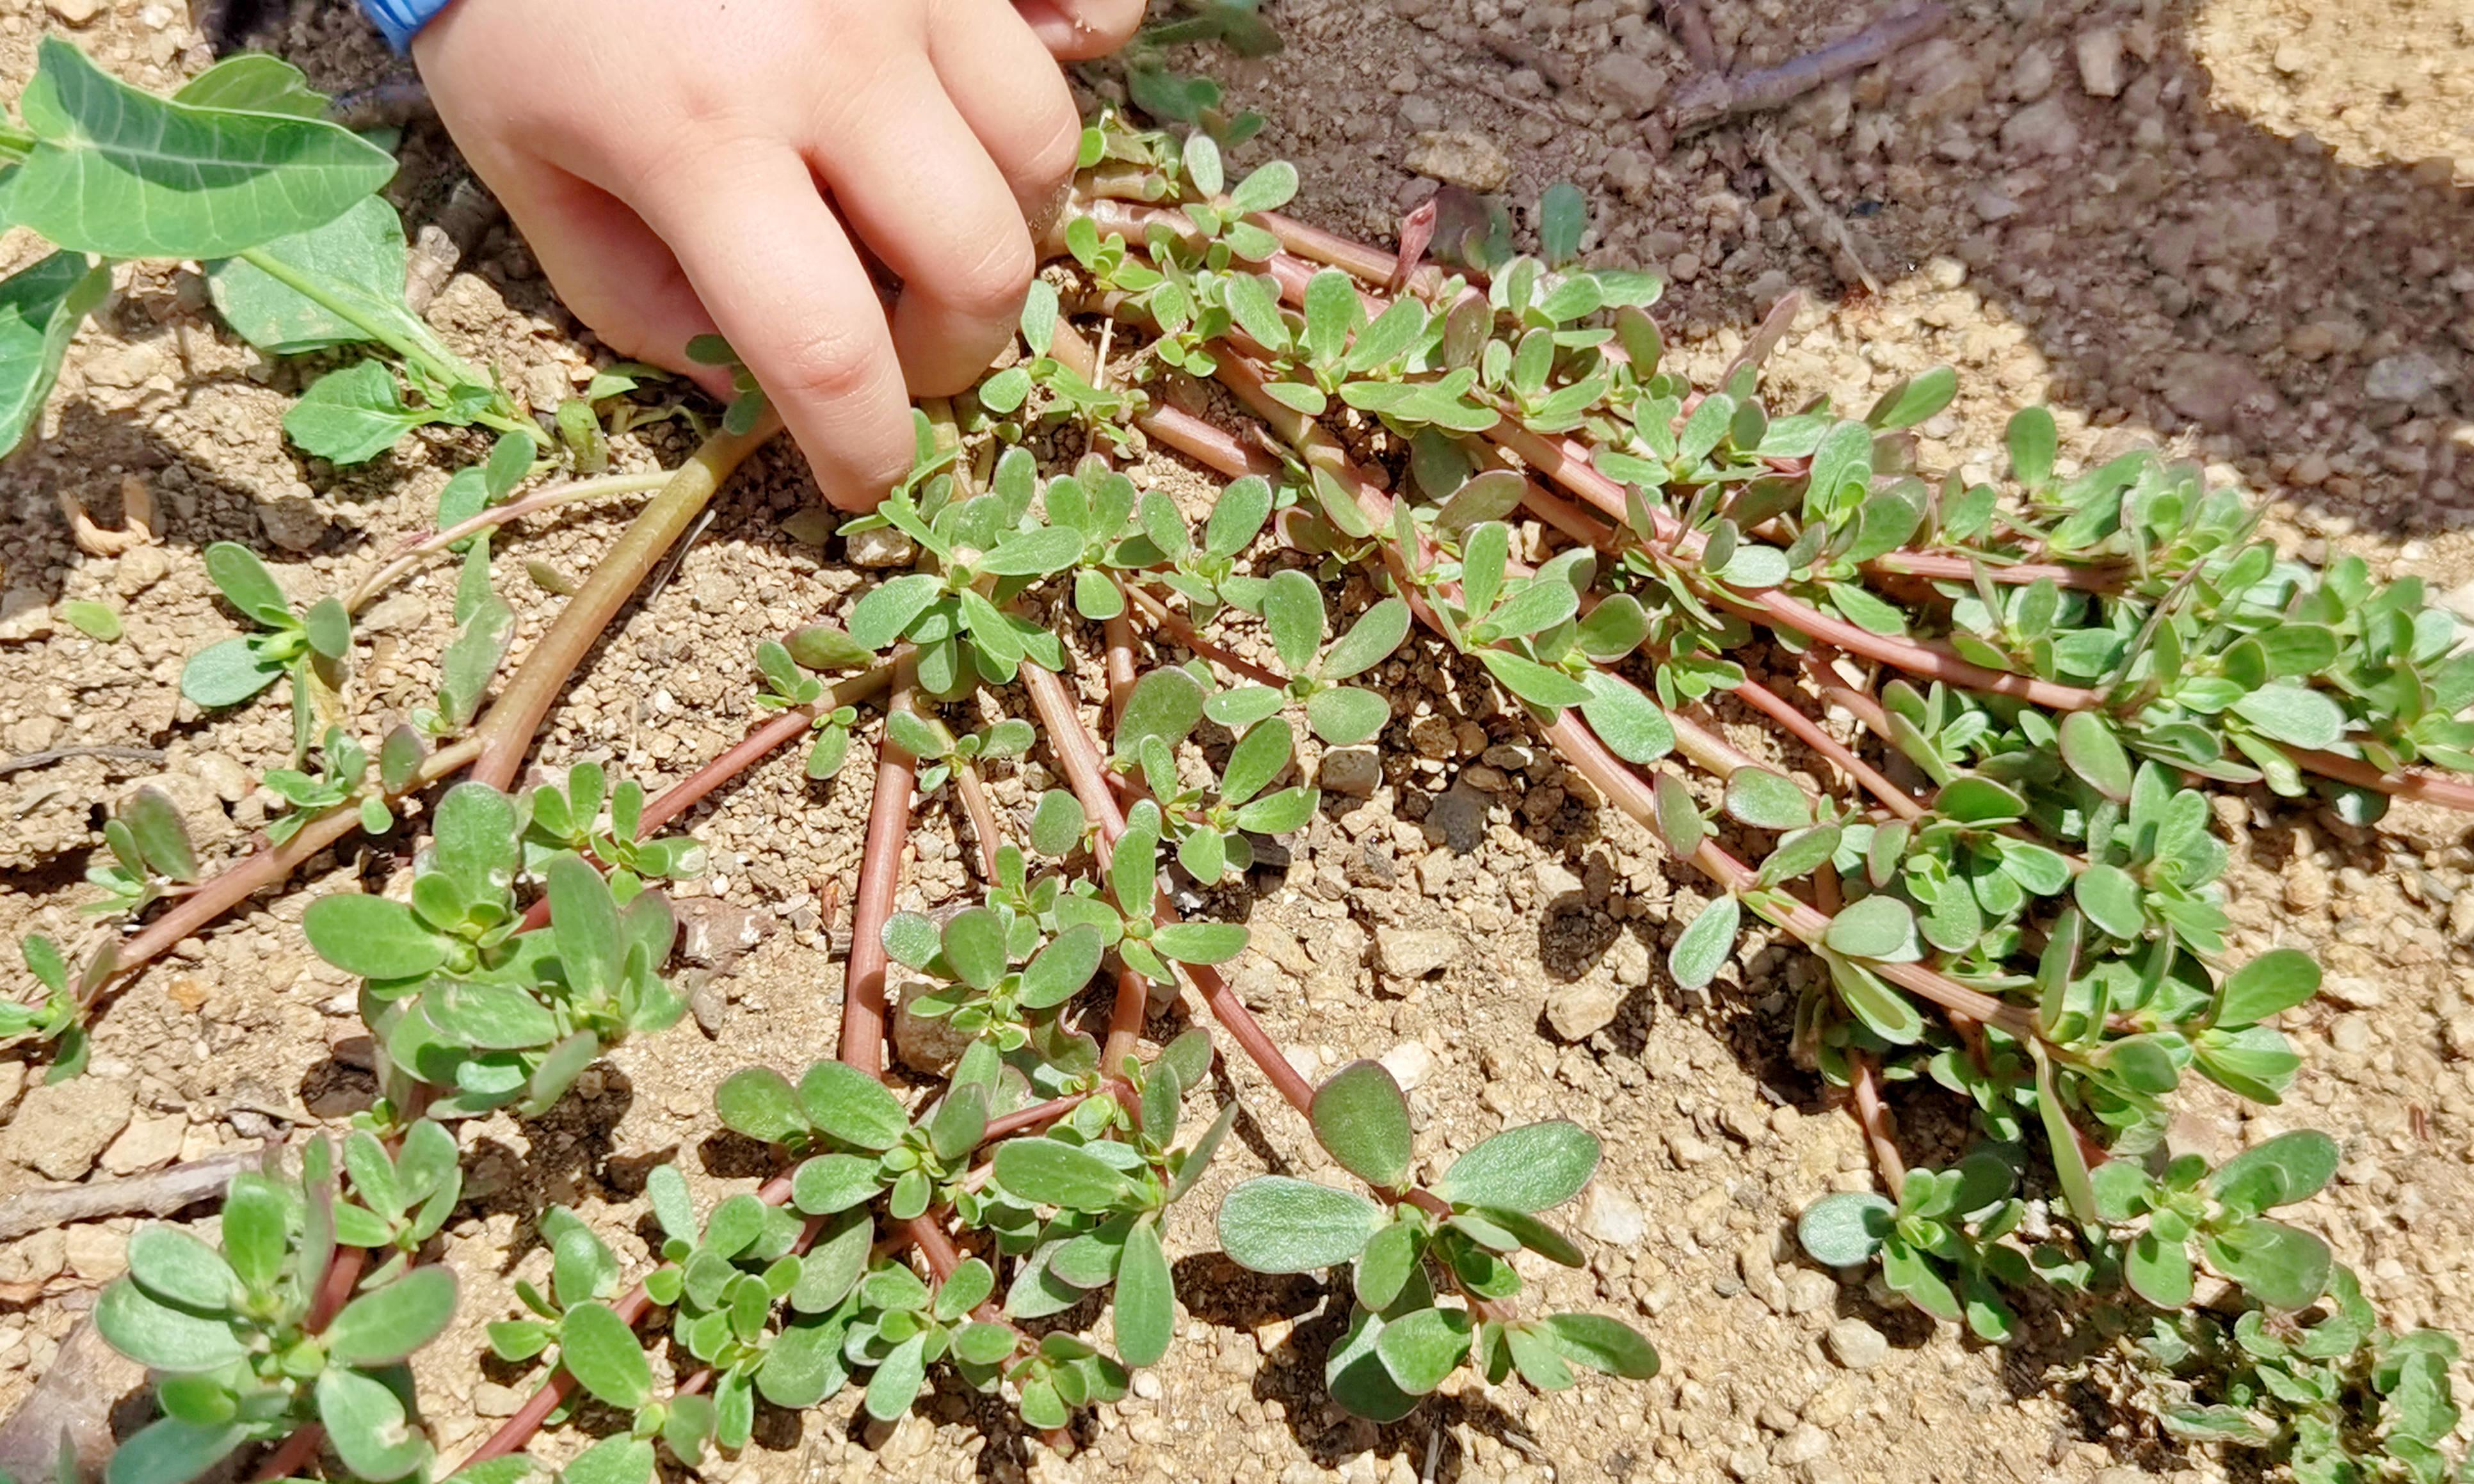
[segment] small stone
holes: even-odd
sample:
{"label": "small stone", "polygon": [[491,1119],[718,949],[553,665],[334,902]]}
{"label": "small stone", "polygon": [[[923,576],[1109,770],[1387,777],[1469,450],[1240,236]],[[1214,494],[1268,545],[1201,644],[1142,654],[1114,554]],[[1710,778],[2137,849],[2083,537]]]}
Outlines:
{"label": "small stone", "polygon": [[1592,1184],[1581,1216],[1580,1225],[1585,1233],[1611,1246],[1628,1249],[1641,1243],[1646,1233],[1646,1219],[1640,1206],[1630,1196],[1601,1181]]}
{"label": "small stone", "polygon": [[1540,864],[1534,873],[1533,881],[1540,902],[1549,910],[1579,906],[1586,887],[1582,877],[1559,861],[1549,860]]}
{"label": "small stone", "polygon": [[1669,1153],[1678,1165],[1688,1168],[1702,1164],[1717,1157],[1720,1152],[1716,1147],[1688,1133],[1671,1130],[1666,1137]]}
{"label": "small stone", "polygon": [[406,591],[393,594],[374,605],[355,619],[354,628],[357,633],[372,634],[411,631],[420,628],[431,613],[429,604],[422,594]]}
{"label": "small stone", "polygon": [[1819,1428],[1809,1424],[1798,1424],[1782,1439],[1773,1451],[1773,1461],[1782,1466],[1792,1467],[1820,1458],[1830,1449],[1830,1437]]}
{"label": "small stone", "polygon": [[2359,1055],[2368,1050],[2372,1041],[2371,1024],[2367,1017],[2356,1013],[2339,1017],[2330,1029],[2330,1042],[2340,1052],[2351,1055]]}
{"label": "small stone", "polygon": [[2009,83],[2011,96],[2020,103],[2032,103],[2042,98],[2050,91],[2056,70],[2053,54],[2048,47],[2036,46],[2023,51],[2012,66]]}
{"label": "small stone", "polygon": [[1330,793],[1358,798],[1370,797],[1380,780],[1380,764],[1375,753],[1370,748],[1357,747],[1333,750],[1324,754],[1319,766],[1317,781],[1321,788]]}
{"label": "small stone", "polygon": [[2082,87],[2089,95],[2106,98],[2118,97],[2124,86],[2123,64],[2123,42],[2120,31],[2112,25],[2099,25],[2080,32],[2074,40],[2074,54]]}
{"label": "small stone", "polygon": [[2321,992],[2322,995],[2350,1009],[2371,1009],[2386,1003],[2389,996],[2386,986],[2376,979],[2356,975],[2329,975],[2322,983]]}
{"label": "small stone", "polygon": [[0,1157],[58,1182],[83,1178],[130,1120],[134,1100],[131,1085],[123,1079],[87,1075],[61,1084],[38,1087],[27,1094],[20,1109],[0,1134]]}
{"label": "small stone", "polygon": [[47,0],[47,7],[55,17],[69,26],[85,26],[104,11],[103,0]]}
{"label": "small stone", "polygon": [[1511,180],[1512,162],[1501,147],[1483,135],[1467,130],[1427,132],[1419,134],[1404,162],[1407,170],[1484,194],[1501,190]]}
{"label": "small stone", "polygon": [[142,545],[130,550],[119,558],[113,576],[114,589],[123,597],[133,597],[155,585],[170,572],[170,560],[161,547]]}
{"label": "small stone", "polygon": [[213,793],[224,803],[236,803],[251,795],[255,785],[245,769],[235,760],[221,753],[206,753],[196,756],[191,763],[198,777]]}
{"label": "small stone", "polygon": [[510,1417],[520,1409],[524,1399],[524,1393],[519,1389],[494,1382],[482,1381],[473,1386],[472,1404],[476,1415],[487,1417]]}
{"label": "small stone", "polygon": [[1791,1314],[1813,1312],[1824,1308],[1833,1303],[1838,1291],[1838,1282],[1828,1273],[1810,1268],[1798,1267],[1787,1272],[1782,1281],[1782,1297],[1784,1312]]}
{"label": "small stone", "polygon": [[1589,67],[1583,84],[1592,97],[1632,116],[1638,117],[1655,109],[1663,98],[1668,84],[1665,74],[1631,53],[1612,50],[1600,56]]}
{"label": "small stone", "polygon": [[81,1224],[66,1229],[65,1263],[79,1278],[89,1282],[108,1281],[126,1271],[128,1235],[100,1225]]}
{"label": "small stone", "polygon": [[2080,133],[2063,96],[2050,96],[2013,114],[2002,126],[2001,136],[2003,149],[2014,156],[2060,157],[2076,151]]}
{"label": "small stone", "polygon": [[0,643],[22,642],[48,637],[54,631],[53,617],[43,592],[32,586],[16,586],[0,593]]}
{"label": "small stone", "polygon": [[1653,961],[1647,945],[1632,932],[1618,933],[1607,955],[1608,968],[1617,984],[1630,988],[1644,987],[1650,983],[1653,973]]}
{"label": "small stone", "polygon": [[836,517],[827,511],[808,505],[785,517],[782,522],[783,530],[794,539],[807,546],[822,548],[838,526]]}
{"label": "small stone", "polygon": [[771,932],[774,921],[771,914],[707,898],[692,898],[674,901],[674,910],[681,922],[679,953],[690,964],[725,969],[761,943]]}
{"label": "small stone", "polygon": [[260,502],[256,509],[259,524],[269,540],[285,551],[302,553],[313,550],[323,543],[329,531],[329,522],[309,498],[298,495],[286,495]]}
{"label": "small stone", "polygon": [[1437,1063],[1434,1053],[1421,1042],[1413,1041],[1404,1042],[1385,1053],[1377,1060],[1403,1090],[1415,1089],[1425,1080]]}
{"label": "small stone", "polygon": [[1880,1330],[1860,1318],[1841,1318],[1831,1324],[1827,1334],[1828,1347],[1833,1358],[1845,1368],[1859,1371],[1869,1370],[1882,1361],[1888,1353],[1888,1342]]}
{"label": "small stone", "polygon": [[2177,412],[2209,428],[2221,431],[2273,410],[2277,402],[2276,395],[2244,359],[2198,351],[2176,354],[2164,372],[2163,392],[2167,402]]}
{"label": "small stone", "polygon": [[913,1008],[914,999],[930,991],[928,984],[913,980],[903,985],[893,1028],[897,1059],[916,1070],[940,1075],[950,1070],[976,1039],[972,1034],[955,1028],[950,1017],[920,1017]]}
{"label": "small stone", "polygon": [[1455,854],[1466,855],[1477,850],[1485,841],[1490,802],[1486,795],[1464,779],[1451,787],[1434,802],[1422,825],[1428,838],[1443,844]]}
{"label": "small stone", "polygon": [[1443,109],[1435,100],[1421,94],[1403,97],[1399,108],[1402,123],[1411,130],[1421,132],[1431,131],[1440,127],[1443,118]]}
{"label": "small stone", "polygon": [[881,527],[852,535],[846,541],[846,558],[852,565],[863,568],[909,567],[914,560],[915,548],[910,537],[892,527]]}
{"label": "small stone", "polygon": [[2375,401],[2412,402],[2443,386],[2451,379],[2448,372],[2432,356],[2420,351],[2411,351],[2380,358],[2369,367],[2365,382],[2365,395]]}
{"label": "small stone", "polygon": [[181,1114],[158,1118],[133,1120],[105,1151],[100,1161],[104,1169],[114,1175],[129,1175],[163,1166],[180,1157],[187,1120]]}
{"label": "small stone", "polygon": [[1581,1041],[1614,1021],[1623,998],[1621,990],[1594,976],[1561,987],[1549,995],[1545,1009],[1546,1021],[1557,1036],[1567,1041]]}
{"label": "small stone", "polygon": [[1459,935],[1447,929],[1382,927],[1374,933],[1378,960],[1385,973],[1396,979],[1415,980],[1438,971],[1462,958],[1467,948]]}

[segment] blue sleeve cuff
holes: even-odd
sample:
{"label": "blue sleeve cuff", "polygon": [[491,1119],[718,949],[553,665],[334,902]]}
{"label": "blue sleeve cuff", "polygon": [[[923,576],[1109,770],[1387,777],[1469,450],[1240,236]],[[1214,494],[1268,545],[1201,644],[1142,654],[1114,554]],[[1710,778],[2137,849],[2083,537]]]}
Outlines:
{"label": "blue sleeve cuff", "polygon": [[447,7],[452,0],[361,0],[363,9],[399,53],[407,50],[414,35]]}

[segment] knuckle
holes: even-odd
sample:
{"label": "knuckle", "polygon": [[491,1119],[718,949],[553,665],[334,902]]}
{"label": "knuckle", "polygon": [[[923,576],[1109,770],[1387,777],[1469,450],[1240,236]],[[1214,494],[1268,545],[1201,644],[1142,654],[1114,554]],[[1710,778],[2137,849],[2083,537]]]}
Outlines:
{"label": "knuckle", "polygon": [[791,335],[773,346],[758,374],[769,393],[777,396],[824,400],[838,400],[865,394],[881,382],[884,373],[879,347],[867,337],[845,324],[828,324]]}
{"label": "knuckle", "polygon": [[1028,184],[1044,194],[1071,179],[1079,151],[1082,130],[1081,119],[1062,99],[1058,108],[1047,111],[1045,128],[1036,146],[1026,152],[1022,166]]}
{"label": "knuckle", "polygon": [[1036,257],[1026,231],[1017,227],[983,242],[976,256],[966,259],[938,285],[938,295],[966,312],[978,317],[1004,318],[1018,312],[1036,266]]}

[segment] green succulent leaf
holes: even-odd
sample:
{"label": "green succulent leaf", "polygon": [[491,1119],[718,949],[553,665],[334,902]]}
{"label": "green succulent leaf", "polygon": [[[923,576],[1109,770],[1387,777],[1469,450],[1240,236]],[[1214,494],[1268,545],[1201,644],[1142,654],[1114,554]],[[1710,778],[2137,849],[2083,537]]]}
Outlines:
{"label": "green succulent leaf", "polygon": [[1375,1061],[1357,1061],[1338,1070],[1315,1090],[1308,1115],[1317,1138],[1343,1167],[1377,1188],[1397,1189],[1404,1184],[1412,1156],[1412,1132],[1407,1102],[1390,1072]]}
{"label": "green succulent leaf", "polygon": [[1600,1141],[1578,1125],[1566,1120],[1550,1120],[1508,1129],[1479,1143],[1453,1162],[1437,1186],[1437,1193],[1455,1206],[1479,1206],[1524,1213],[1551,1209],[1577,1195],[1596,1169],[1601,1154]]}
{"label": "green succulent leaf", "polygon": [[1216,1223],[1222,1246],[1231,1259],[1251,1270],[1268,1274],[1304,1273],[1330,1267],[1354,1259],[1385,1220],[1383,1209],[1365,1196],[1282,1176],[1262,1176],[1236,1186],[1223,1201]]}

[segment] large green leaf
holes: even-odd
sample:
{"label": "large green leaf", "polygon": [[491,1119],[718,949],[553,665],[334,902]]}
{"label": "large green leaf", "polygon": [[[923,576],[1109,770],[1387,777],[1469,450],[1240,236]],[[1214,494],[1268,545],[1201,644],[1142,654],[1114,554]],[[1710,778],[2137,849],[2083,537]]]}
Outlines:
{"label": "large green leaf", "polygon": [[304,452],[344,466],[365,462],[386,451],[406,433],[431,419],[426,415],[406,405],[387,366],[371,359],[327,374],[313,384],[283,419],[284,433]]}
{"label": "large green leaf", "polygon": [[82,253],[54,252],[0,281],[0,455],[15,447],[34,424],[54,385],[70,340],[86,314],[104,298],[109,287],[109,274]]}
{"label": "large green leaf", "polygon": [[452,1318],[457,1299],[457,1285],[453,1273],[444,1265],[433,1264],[416,1267],[390,1284],[363,1294],[341,1309],[325,1334],[330,1359],[354,1366],[384,1366],[401,1361],[441,1333]]}
{"label": "large green leaf", "polygon": [[112,257],[220,259],[332,220],[384,185],[396,169],[388,154],[342,128],[316,119],[197,108],[151,95],[107,75],[68,41],[48,36],[40,42],[38,70],[19,100],[24,122],[39,140],[8,186],[8,216],[62,248]]}
{"label": "large green leaf", "polygon": [[1405,1183],[1412,1155],[1412,1133],[1408,1105],[1392,1074],[1376,1061],[1358,1061],[1341,1068],[1316,1089],[1310,1107],[1310,1120],[1317,1138],[1344,1168],[1379,1188],[1397,1188]]}
{"label": "large green leaf", "polygon": [[175,102],[195,107],[315,118],[324,115],[330,99],[307,85],[304,74],[289,62],[264,53],[239,53],[223,59],[189,81],[173,95]]}
{"label": "large green leaf", "polygon": [[1252,1271],[1274,1274],[1315,1271],[1353,1259],[1385,1219],[1382,1208],[1365,1196],[1283,1176],[1263,1176],[1237,1186],[1222,1201],[1217,1225],[1222,1245],[1229,1257]]}
{"label": "large green leaf", "polygon": [[1574,1122],[1550,1120],[1508,1129],[1482,1141],[1453,1163],[1438,1185],[1438,1193],[1454,1204],[1492,1207],[1525,1213],[1551,1209],[1577,1194],[1596,1168],[1600,1155],[1599,1141]]}
{"label": "large green leaf", "polygon": [[[318,227],[263,244],[262,251],[301,275],[318,279],[330,297],[348,303],[361,320],[376,323],[406,338],[426,338],[429,332],[402,301],[408,250],[399,215],[386,200],[371,195]],[[253,347],[271,354],[286,355],[371,341],[370,331],[283,284],[257,266],[235,257],[212,265],[207,274],[212,301],[230,328]]]}

